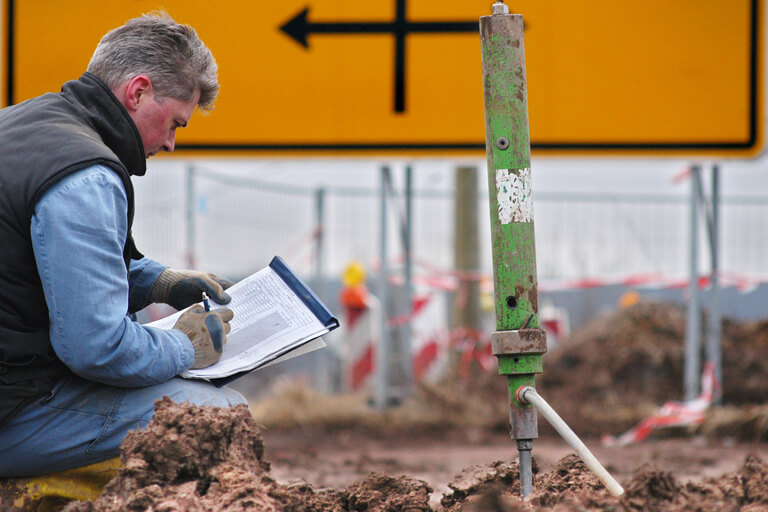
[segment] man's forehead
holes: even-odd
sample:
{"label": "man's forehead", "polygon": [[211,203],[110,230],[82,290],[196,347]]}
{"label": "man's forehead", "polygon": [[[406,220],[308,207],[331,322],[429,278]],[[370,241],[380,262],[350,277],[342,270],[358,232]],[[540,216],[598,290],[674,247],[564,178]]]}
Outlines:
{"label": "man's forehead", "polygon": [[168,97],[163,100],[159,101],[159,103],[165,103],[165,105],[176,116],[183,117],[185,121],[188,121],[197,106],[199,99],[199,94],[190,99],[186,100]]}

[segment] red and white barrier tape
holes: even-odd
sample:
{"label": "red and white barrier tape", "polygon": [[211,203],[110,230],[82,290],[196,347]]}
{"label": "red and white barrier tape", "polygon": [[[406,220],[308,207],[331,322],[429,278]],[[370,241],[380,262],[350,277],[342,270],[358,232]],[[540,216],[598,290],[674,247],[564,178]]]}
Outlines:
{"label": "red and white barrier tape", "polygon": [[[538,284],[539,291],[555,291],[596,288],[614,285],[661,289],[686,289],[689,285],[689,279],[682,277],[671,277],[658,273],[640,273],[614,278],[602,278],[598,277],[567,280],[540,280]],[[483,291],[493,292],[492,276],[476,272],[463,272],[440,269],[430,263],[418,262],[419,266],[424,269],[425,273],[414,276],[414,283],[430,288],[447,291],[454,291],[458,290],[462,282],[480,282]],[[768,276],[750,275],[734,272],[721,272],[718,276],[719,287],[733,287],[743,293],[749,293],[762,284],[768,283]],[[711,286],[711,276],[702,274],[699,278],[699,287],[703,289]]]}
{"label": "red and white barrier tape", "polygon": [[654,429],[677,426],[696,426],[704,422],[707,410],[712,403],[714,391],[720,386],[715,377],[714,366],[711,362],[706,364],[702,376],[702,392],[696,399],[680,402],[671,401],[666,403],[653,415],[647,418],[631,429],[618,437],[605,434],[601,440],[604,446],[624,446],[641,441],[647,438]]}
{"label": "red and white barrier tape", "polygon": [[[564,281],[547,281],[539,283],[539,291],[553,291],[596,288],[605,286],[618,285],[630,287],[661,289],[687,289],[690,281],[686,278],[672,278],[659,274],[637,274],[619,278],[593,278]],[[727,272],[718,275],[718,287],[733,287],[742,293],[749,293],[760,285],[768,282],[768,278]],[[705,289],[711,285],[711,276],[700,276],[698,282],[699,289]]]}

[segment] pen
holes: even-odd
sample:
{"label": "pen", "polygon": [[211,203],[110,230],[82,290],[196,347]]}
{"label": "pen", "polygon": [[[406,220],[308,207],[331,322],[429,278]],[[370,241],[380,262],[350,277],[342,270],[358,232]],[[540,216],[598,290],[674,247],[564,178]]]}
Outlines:
{"label": "pen", "polygon": [[203,290],[202,295],[204,308],[206,312],[209,312],[210,311],[210,307],[208,295]]}

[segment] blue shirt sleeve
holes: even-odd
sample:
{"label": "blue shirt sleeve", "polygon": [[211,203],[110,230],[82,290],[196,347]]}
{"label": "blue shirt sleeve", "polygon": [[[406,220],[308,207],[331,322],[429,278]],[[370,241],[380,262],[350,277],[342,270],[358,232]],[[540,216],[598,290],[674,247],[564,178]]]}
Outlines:
{"label": "blue shirt sleeve", "polygon": [[145,257],[139,260],[131,260],[128,280],[129,282],[129,313],[134,313],[142,309],[148,305],[150,292],[158,276],[168,267]]}
{"label": "blue shirt sleeve", "polygon": [[158,271],[158,264],[149,260],[132,262],[130,273],[126,268],[123,256],[123,243],[127,234],[127,197],[119,177],[112,171],[102,166],[93,166],[66,177],[49,189],[37,203],[30,227],[34,252],[49,311],[51,344],[58,357],[74,372],[84,378],[112,385],[138,387],[164,382],[190,367],[194,359],[194,351],[186,335],[177,330],[163,330],[139,325],[128,316],[130,302],[144,302]]}

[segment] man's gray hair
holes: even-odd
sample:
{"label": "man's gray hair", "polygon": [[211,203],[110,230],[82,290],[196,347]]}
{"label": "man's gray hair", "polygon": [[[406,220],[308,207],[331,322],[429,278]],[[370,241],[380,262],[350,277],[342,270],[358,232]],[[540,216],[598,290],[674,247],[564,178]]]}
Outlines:
{"label": "man's gray hair", "polygon": [[192,99],[196,90],[200,91],[199,107],[206,110],[212,109],[219,87],[217,76],[217,64],[212,54],[191,26],[178,24],[168,14],[159,11],[140,16],[109,32],[100,41],[89,63],[88,70],[107,84],[113,91],[127,80],[139,75],[148,75],[158,98],[169,97],[185,101]]}

